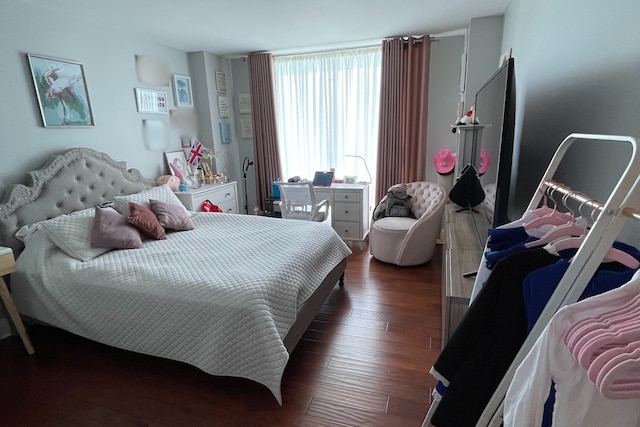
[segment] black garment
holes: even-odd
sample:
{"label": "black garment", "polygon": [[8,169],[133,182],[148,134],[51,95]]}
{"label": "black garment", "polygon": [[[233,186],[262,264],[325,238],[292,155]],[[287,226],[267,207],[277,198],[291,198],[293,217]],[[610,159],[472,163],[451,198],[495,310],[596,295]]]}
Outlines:
{"label": "black garment", "polygon": [[509,255],[498,262],[481,290],[447,343],[434,365],[434,369],[451,383],[432,417],[432,424],[438,427],[450,426],[455,427],[474,426],[527,336],[527,320],[523,299],[522,282],[529,273],[539,268],[555,263],[560,258],[550,254],[542,248],[532,248]]}

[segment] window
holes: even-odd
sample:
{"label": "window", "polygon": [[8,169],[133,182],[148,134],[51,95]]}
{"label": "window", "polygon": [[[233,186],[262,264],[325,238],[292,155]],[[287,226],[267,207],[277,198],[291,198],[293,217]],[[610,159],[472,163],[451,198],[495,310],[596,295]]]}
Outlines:
{"label": "window", "polygon": [[[315,171],[335,169],[335,179],[341,179],[345,176],[357,176],[357,180],[375,182],[375,170],[377,150],[381,63],[381,47],[357,49],[300,55],[274,57],[277,122],[283,178],[297,175],[311,180]],[[360,158],[348,156],[360,156],[366,160],[366,164]],[[372,177],[368,176],[367,163]]]}

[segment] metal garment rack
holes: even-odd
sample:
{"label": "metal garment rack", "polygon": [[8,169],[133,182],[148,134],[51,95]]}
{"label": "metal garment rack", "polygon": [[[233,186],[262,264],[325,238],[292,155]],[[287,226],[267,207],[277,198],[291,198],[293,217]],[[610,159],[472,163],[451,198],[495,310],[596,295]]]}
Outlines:
{"label": "metal garment rack", "polygon": [[[561,143],[539,185],[540,191],[536,192],[527,209],[532,210],[538,206],[543,196],[543,191],[552,186],[570,199],[587,204],[600,212],[588,233],[539,318],[514,359],[487,405],[476,425],[477,427],[492,426],[500,426],[503,420],[504,398],[517,368],[528,353],[555,313],[563,306],[577,302],[589,281],[602,261],[628,219],[640,217],[634,207],[640,199],[640,156],[635,139],[631,137],[581,134],[571,134]],[[567,150],[572,144],[580,140],[599,140],[605,142],[615,141],[630,144],[632,148],[630,159],[607,201],[603,204],[590,199],[582,193],[575,192],[562,185],[555,183],[552,178]]]}
{"label": "metal garment rack", "polygon": [[[527,212],[537,208],[548,189],[563,195],[563,200],[572,200],[583,206],[588,206],[598,212],[597,217],[537,321],[525,340],[485,408],[475,427],[498,427],[502,424],[505,396],[517,368],[528,353],[555,313],[563,306],[577,302],[584,289],[602,261],[628,219],[640,220],[640,213],[634,208],[640,199],[640,156],[638,152],[636,140],[632,137],[622,136],[583,134],[576,133],[568,136],[557,149],[528,206]],[[632,152],[628,163],[606,202],[601,203],[552,179],[562,159],[571,145],[582,140],[627,143],[631,144]],[[434,401],[422,425],[428,426],[438,402]]]}

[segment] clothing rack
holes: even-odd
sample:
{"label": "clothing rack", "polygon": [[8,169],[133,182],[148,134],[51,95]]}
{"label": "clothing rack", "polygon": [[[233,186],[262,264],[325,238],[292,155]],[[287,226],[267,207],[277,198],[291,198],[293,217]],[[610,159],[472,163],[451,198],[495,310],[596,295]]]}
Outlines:
{"label": "clothing rack", "polygon": [[[640,220],[640,213],[634,207],[640,199],[640,153],[638,153],[636,141],[633,137],[574,133],[565,138],[556,151],[528,206],[527,211],[535,210],[549,191],[562,194],[563,201],[573,200],[582,207],[587,206],[599,215],[592,215],[594,222],[587,234],[537,321],[525,340],[485,408],[475,427],[497,427],[502,424],[503,404],[504,398],[517,368],[528,353],[557,310],[564,306],[577,301],[620,232],[624,224],[629,218]],[[579,141],[589,141],[629,143],[632,149],[630,159],[607,201],[603,203],[554,180],[553,177],[569,147]],[[429,425],[431,418],[439,402],[434,400],[423,423],[423,427]]]}
{"label": "clothing rack", "polygon": [[[498,386],[477,423],[477,427],[491,426],[499,427],[502,423],[504,398],[516,370],[555,313],[563,306],[577,302],[589,281],[602,261],[628,219],[640,219],[640,213],[633,208],[640,199],[640,154],[637,149],[637,143],[634,137],[582,134],[571,134],[561,144],[554,155],[527,209],[528,211],[538,207],[547,188],[551,188],[578,203],[588,205],[600,212],[554,292]],[[628,163],[607,201],[603,204],[552,180],[552,178],[567,150],[574,143],[581,140],[596,140],[606,142],[618,142],[631,144],[632,152]]]}

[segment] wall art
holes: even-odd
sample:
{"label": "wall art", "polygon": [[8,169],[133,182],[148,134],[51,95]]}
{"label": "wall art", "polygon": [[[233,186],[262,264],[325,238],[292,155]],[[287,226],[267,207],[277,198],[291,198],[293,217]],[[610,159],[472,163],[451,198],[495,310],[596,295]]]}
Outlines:
{"label": "wall art", "polygon": [[89,127],[94,126],[94,120],[91,108],[83,65],[77,62],[31,54],[27,54],[29,64],[44,127]]}
{"label": "wall art", "polygon": [[167,92],[142,88],[135,88],[136,101],[138,113],[155,113],[164,114],[168,113]]}
{"label": "wall art", "polygon": [[173,83],[174,99],[176,107],[193,107],[193,103],[191,81],[190,77],[176,74],[174,74],[173,79]]}

